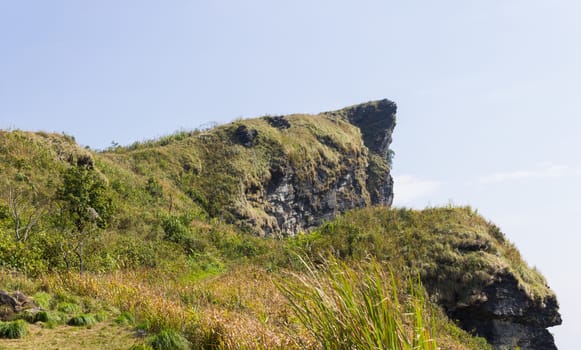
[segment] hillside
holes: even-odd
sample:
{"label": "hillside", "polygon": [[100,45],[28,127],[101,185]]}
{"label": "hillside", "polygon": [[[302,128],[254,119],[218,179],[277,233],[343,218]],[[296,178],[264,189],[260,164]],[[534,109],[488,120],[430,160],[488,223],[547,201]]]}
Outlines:
{"label": "hillside", "polygon": [[[111,319],[127,313],[133,321],[128,324],[150,335],[175,330],[195,347],[224,348],[248,347],[319,348],[309,329],[292,310],[292,295],[287,294],[289,276],[307,276],[301,257],[321,267],[338,259],[347,263],[342,269],[356,268],[352,274],[368,276],[370,258],[396,275],[399,294],[407,301],[406,278],[418,274],[429,296],[424,314],[433,316],[436,321],[429,328],[442,348],[479,349],[486,345],[457,328],[453,323],[484,338],[496,348],[555,349],[548,327],[561,323],[556,298],[540,274],[529,267],[499,229],[469,208],[436,208],[423,210],[389,209],[395,188],[390,173],[392,152],[389,148],[395,123],[396,106],[392,101],[382,100],[315,115],[267,116],[234,122],[207,130],[184,131],[163,138],[97,152],[78,146],[71,136],[40,132],[0,131],[0,236],[0,261],[5,277],[0,287],[9,291],[21,290],[28,295],[42,295],[51,300],[42,307],[62,318],[75,316],[60,309],[63,302],[81,305],[79,312],[108,314]],[[413,326],[402,316],[402,327],[412,332]],[[128,339],[127,348],[141,339]]]}

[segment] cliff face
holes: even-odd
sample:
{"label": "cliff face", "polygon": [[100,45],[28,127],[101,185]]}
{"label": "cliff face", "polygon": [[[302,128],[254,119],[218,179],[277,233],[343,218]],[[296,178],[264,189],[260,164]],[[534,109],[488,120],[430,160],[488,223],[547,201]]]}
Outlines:
{"label": "cliff face", "polygon": [[[265,186],[265,212],[276,219],[274,227],[266,227],[265,231],[270,234],[280,232],[291,235],[315,227],[341,213],[351,209],[364,207],[373,204],[390,206],[393,199],[393,182],[389,169],[391,153],[389,149],[395,124],[396,104],[387,100],[381,100],[321,114],[313,117],[314,122],[325,119],[337,123],[345,121],[356,127],[362,136],[363,146],[360,152],[350,152],[337,146],[330,135],[320,134],[316,137],[324,146],[339,152],[339,163],[335,165],[324,159],[320,164],[314,164],[317,173],[306,184],[299,174],[290,157],[283,157],[283,161],[270,168],[270,179]],[[287,129],[293,126],[292,116],[288,119],[279,116],[278,121],[285,120]]]}
{"label": "cliff face", "polygon": [[[392,153],[389,148],[395,124],[396,105],[387,99],[314,115],[269,116],[238,121],[211,129],[180,133],[158,140],[96,153],[80,148],[71,137],[44,133],[0,132],[0,170],[4,180],[15,178],[19,186],[30,183],[45,197],[54,196],[54,186],[65,167],[87,161],[107,180],[118,203],[124,203],[119,208],[112,231],[156,232],[158,214],[191,216],[203,221],[220,220],[257,235],[286,236],[312,229],[348,210],[376,205],[387,207],[392,204],[394,187],[390,171]],[[555,296],[538,272],[530,269],[500,231],[470,210],[441,208],[418,211],[400,209],[368,208],[375,216],[369,218],[364,210],[349,213],[321,233],[340,234],[341,222],[345,222],[346,242],[335,251],[356,252],[360,243],[361,260],[371,255],[394,264],[403,262],[415,271],[421,271],[423,282],[431,296],[464,329],[486,338],[496,348],[555,349],[553,338],[546,328],[562,323]],[[339,242],[335,235],[330,242]]]}
{"label": "cliff face", "polygon": [[552,335],[546,328],[558,325],[562,322],[558,309],[558,305],[555,295],[551,294],[540,298],[533,298],[525,292],[513,275],[509,273],[502,273],[495,276],[494,281],[481,290],[481,299],[470,305],[458,306],[449,312],[451,318],[457,319],[462,327],[467,330],[475,330],[476,334],[485,338],[498,349],[514,348],[518,347],[523,350],[544,349],[557,349]]}
{"label": "cliff face", "polygon": [[515,247],[496,226],[485,220],[470,208],[430,208],[422,210],[373,207],[348,212],[332,222],[316,230],[313,235],[302,238],[308,241],[303,246],[313,259],[320,257],[328,246],[329,241],[333,242],[333,255],[356,261],[374,256],[397,272],[402,271],[403,275],[419,273],[422,282],[432,301],[440,305],[451,320],[468,332],[484,338],[497,349],[555,349],[553,337],[546,328],[561,323],[556,297],[541,274],[523,261]]}

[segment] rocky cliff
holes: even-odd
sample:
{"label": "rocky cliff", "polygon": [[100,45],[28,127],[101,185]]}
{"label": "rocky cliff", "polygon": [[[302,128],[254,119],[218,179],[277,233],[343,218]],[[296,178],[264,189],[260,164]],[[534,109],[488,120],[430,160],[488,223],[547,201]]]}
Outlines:
{"label": "rocky cliff", "polygon": [[[264,227],[267,233],[295,234],[317,226],[338,214],[350,209],[365,207],[372,204],[390,206],[393,199],[393,181],[389,171],[391,152],[389,148],[395,123],[396,105],[387,99],[358,105],[337,111],[324,113],[314,117],[313,122],[331,120],[341,127],[340,123],[347,122],[356,127],[362,135],[363,145],[359,151],[352,152],[339,146],[334,140],[331,133],[316,135],[317,140],[325,147],[337,151],[340,160],[335,165],[327,159],[318,164],[313,164],[316,173],[306,183],[290,157],[284,157],[270,168],[270,179],[264,186],[265,213],[277,220],[272,227]],[[269,118],[269,123],[276,128],[284,121],[284,130],[293,128],[293,116],[287,118],[283,117]]]}
{"label": "rocky cliff", "polygon": [[508,241],[500,230],[468,207],[430,208],[422,210],[373,207],[348,212],[329,224],[315,230],[314,234],[302,238],[307,241],[302,247],[315,259],[324,254],[331,241],[334,256],[356,261],[373,256],[390,266],[392,270],[405,274],[419,274],[431,300],[440,305],[448,317],[469,333],[483,337],[497,349],[555,349],[554,339],[547,328],[561,323],[556,296],[538,271],[529,267],[513,244]]}
{"label": "rocky cliff", "polygon": [[550,294],[543,297],[534,298],[523,289],[512,273],[500,273],[495,276],[493,281],[480,291],[480,297],[474,303],[466,305],[456,305],[449,312],[452,319],[456,319],[464,329],[472,331],[488,340],[496,349],[519,348],[523,350],[544,349],[556,349],[553,336],[546,328],[558,325],[562,322],[558,309],[558,304],[554,294]]}
{"label": "rocky cliff", "polygon": [[[182,220],[185,240],[190,250],[200,253],[205,245],[199,242],[198,231],[218,223],[233,224],[237,232],[265,236],[290,236],[322,226],[313,239],[331,235],[322,245],[338,254],[366,260],[370,254],[392,264],[403,263],[414,271],[420,271],[423,282],[433,299],[464,329],[485,338],[498,349],[519,347],[523,349],[555,349],[553,338],[546,328],[561,323],[556,297],[538,272],[529,268],[499,230],[469,209],[428,209],[421,211],[388,208],[392,203],[394,186],[390,171],[392,153],[389,148],[395,123],[396,105],[387,99],[314,115],[267,116],[237,121],[210,129],[179,133],[157,140],[96,152],[79,147],[70,136],[57,134],[0,131],[0,192],[9,193],[8,188],[24,191],[32,187],[39,200],[54,197],[55,186],[65,169],[72,166],[88,165],[109,183],[111,197],[118,205],[110,230],[126,240],[128,231],[144,236],[140,242],[168,239],[159,221]],[[0,202],[0,220],[9,221],[7,206]],[[323,224],[344,212],[348,212],[330,225]],[[220,241],[219,235],[212,233],[212,240]],[[368,207],[354,212],[349,210]]]}

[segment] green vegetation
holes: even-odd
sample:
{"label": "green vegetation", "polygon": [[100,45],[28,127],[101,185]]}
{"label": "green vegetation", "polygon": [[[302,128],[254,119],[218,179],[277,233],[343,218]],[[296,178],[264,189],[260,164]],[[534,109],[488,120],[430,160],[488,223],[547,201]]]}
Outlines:
{"label": "green vegetation", "polygon": [[190,343],[182,335],[178,333],[173,330],[162,330],[149,341],[149,345],[155,350],[186,350],[190,349]]}
{"label": "green vegetation", "polygon": [[430,327],[430,313],[425,304],[424,292],[419,281],[411,282],[409,296],[402,305],[399,300],[397,283],[394,276],[387,272],[377,261],[361,264],[354,268],[342,262],[332,259],[325,262],[323,269],[318,269],[310,262],[304,262],[308,274],[293,274],[294,282],[282,282],[280,287],[289,300],[292,308],[300,321],[316,340],[320,349],[389,349],[398,350],[417,349],[436,350],[437,346]]}
{"label": "green vegetation", "polygon": [[73,326],[91,326],[97,323],[97,320],[94,315],[88,314],[84,314],[82,315],[76,316],[70,319],[67,323],[68,325]]}
{"label": "green vegetation", "polygon": [[17,339],[25,337],[28,333],[28,324],[23,320],[15,320],[17,321],[5,322],[0,322],[0,338]]}
{"label": "green vegetation", "polygon": [[424,286],[436,287],[441,304],[456,298],[472,300],[497,271],[513,272],[524,291],[540,299],[550,293],[540,273],[529,268],[498,228],[467,208],[431,208],[424,210],[370,208],[348,212],[311,232],[293,237],[257,237],[276,230],[278,222],[266,213],[265,186],[291,166],[304,191],[316,192],[333,185],[346,169],[354,169],[352,185],[361,189],[361,198],[346,198],[368,204],[376,194],[366,191],[366,182],[379,182],[391,164],[364,147],[361,132],[339,113],[314,116],[297,115],[285,117],[291,125],[287,128],[272,127],[272,117],[241,121],[207,130],[182,132],[159,139],[96,153],[78,146],[71,137],[55,134],[0,130],[0,289],[26,293],[39,307],[14,316],[21,319],[0,324],[2,337],[20,337],[31,331],[26,340],[1,340],[0,347],[22,349],[57,347],[63,349],[91,348],[156,349],[294,349],[347,348],[374,349],[389,346],[402,349],[487,349],[486,343],[457,328],[434,302],[425,298]]}

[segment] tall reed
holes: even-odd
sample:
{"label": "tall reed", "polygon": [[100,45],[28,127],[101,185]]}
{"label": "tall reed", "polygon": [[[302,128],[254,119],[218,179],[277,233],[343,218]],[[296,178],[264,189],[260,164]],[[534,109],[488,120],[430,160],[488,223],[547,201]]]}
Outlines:
{"label": "tall reed", "polygon": [[388,271],[375,261],[361,263],[354,267],[333,259],[328,260],[321,266],[315,266],[312,262],[301,259],[306,270],[304,274],[290,273],[290,277],[278,283],[279,288],[288,299],[299,321],[314,336],[320,349],[345,349],[436,350],[437,346],[431,331],[431,321],[426,307],[420,280],[410,280],[410,290],[403,298],[398,295],[397,281],[393,273]]}

